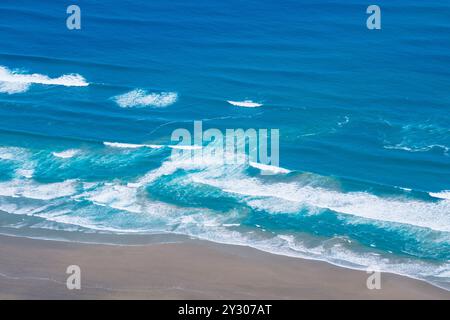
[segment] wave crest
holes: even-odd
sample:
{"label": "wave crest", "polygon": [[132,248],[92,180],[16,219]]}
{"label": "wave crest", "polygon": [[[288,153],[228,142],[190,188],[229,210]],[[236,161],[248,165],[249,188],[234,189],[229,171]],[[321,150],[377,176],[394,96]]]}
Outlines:
{"label": "wave crest", "polygon": [[228,100],[227,102],[232,105],[240,107],[250,108],[254,108],[261,107],[263,104],[251,101],[252,100],[238,101],[234,101]]}
{"label": "wave crest", "polygon": [[141,107],[166,107],[175,103],[178,98],[178,94],[174,92],[148,93],[144,90],[140,89],[137,89],[121,95],[119,95],[113,98],[116,103],[122,108]]}
{"label": "wave crest", "polygon": [[0,65],[0,93],[14,94],[26,92],[32,84],[51,85],[55,85],[71,87],[82,87],[90,85],[85,79],[85,78],[78,74],[69,74],[54,78],[50,78],[49,76],[40,74],[27,74],[9,70],[9,69]]}

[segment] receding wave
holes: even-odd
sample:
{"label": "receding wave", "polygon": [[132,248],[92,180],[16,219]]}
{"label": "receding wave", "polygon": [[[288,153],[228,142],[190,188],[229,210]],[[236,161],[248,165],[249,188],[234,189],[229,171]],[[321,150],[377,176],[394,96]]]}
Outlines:
{"label": "receding wave", "polygon": [[123,108],[140,107],[157,107],[159,108],[166,107],[175,103],[178,98],[178,94],[174,92],[148,93],[147,91],[141,89],[137,89],[127,93],[113,97],[113,99],[119,106]]}
{"label": "receding wave", "polygon": [[16,71],[12,71],[5,67],[0,66],[0,92],[2,93],[13,94],[26,92],[32,84],[49,85],[54,85],[70,87],[82,87],[90,85],[85,79],[85,78],[78,74],[69,74],[54,78],[50,78],[49,76],[40,74],[32,74],[20,73]]}

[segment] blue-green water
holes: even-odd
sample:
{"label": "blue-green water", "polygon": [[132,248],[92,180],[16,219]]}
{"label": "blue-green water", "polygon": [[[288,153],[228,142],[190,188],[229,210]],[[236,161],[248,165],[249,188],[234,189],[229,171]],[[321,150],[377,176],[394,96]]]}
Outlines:
{"label": "blue-green water", "polygon": [[[82,240],[94,234],[121,235],[121,242],[136,234],[176,233],[219,242],[251,246],[274,253],[323,260],[353,268],[374,267],[422,279],[449,289],[450,273],[450,4],[446,1],[377,1],[382,11],[382,30],[367,30],[365,1],[252,1],[160,1],[76,1],[82,12],[82,30],[66,29],[66,5],[55,1],[1,0],[0,11],[0,233]],[[185,163],[171,157],[171,133],[178,128],[193,130],[193,120],[202,120],[204,128],[280,129],[280,166],[291,171],[268,176],[248,164]],[[226,101],[255,101],[263,106],[243,109]]]}

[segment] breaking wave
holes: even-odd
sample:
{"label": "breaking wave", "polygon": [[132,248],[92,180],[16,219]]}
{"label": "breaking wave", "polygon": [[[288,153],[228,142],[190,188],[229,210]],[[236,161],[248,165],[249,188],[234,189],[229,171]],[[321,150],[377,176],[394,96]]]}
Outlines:
{"label": "breaking wave", "polygon": [[113,97],[113,99],[119,106],[123,108],[140,107],[155,107],[160,108],[169,106],[175,103],[178,98],[178,94],[174,92],[150,93],[144,90],[140,89],[136,89],[127,93]]}
{"label": "breaking wave", "polygon": [[228,100],[227,102],[232,105],[240,107],[249,108],[254,108],[261,107],[263,104],[251,101],[252,100],[238,101],[234,101]]}
{"label": "breaking wave", "polygon": [[[99,180],[89,181],[79,178],[53,182],[39,182],[41,162],[53,170],[67,171],[86,164],[79,162],[82,157],[91,157],[93,161],[101,161],[105,169],[120,164],[130,166],[141,157],[151,157],[151,151],[144,153],[146,144],[105,143],[105,153],[110,148],[119,148],[116,152],[108,151],[115,156],[98,158],[97,151],[91,150],[70,149],[60,152],[51,151],[35,153],[27,149],[10,147],[0,148],[0,161],[18,162],[13,179],[0,182],[0,210],[11,214],[39,218],[39,223],[22,219],[20,226],[27,225],[31,228],[48,228],[58,230],[129,234],[175,233],[217,242],[249,246],[272,253],[321,260],[348,267],[361,269],[371,265],[378,265],[382,270],[424,279],[443,287],[448,287],[450,266],[441,260],[427,262],[414,256],[436,252],[445,258],[445,248],[450,244],[450,202],[439,193],[441,199],[434,201],[413,198],[404,195],[382,196],[366,192],[344,192],[326,179],[317,178],[281,168],[251,163],[225,165],[212,159],[196,163],[182,157],[161,159],[161,164],[134,179],[116,178],[110,181]],[[351,233],[347,236],[341,235],[339,224],[362,226],[357,231],[370,227],[398,238],[398,244],[407,241],[413,234],[416,248],[403,257],[366,247],[353,238]],[[300,231],[308,225],[318,232],[318,237],[304,235]],[[332,229],[331,234],[322,239],[319,226]],[[35,174],[24,178],[22,170],[36,170]],[[276,175],[266,176],[253,169],[272,171]],[[83,155],[75,158],[74,153]],[[51,161],[59,162],[57,167]]]}
{"label": "breaking wave", "polygon": [[54,85],[70,87],[82,87],[90,85],[80,74],[71,74],[65,75],[55,78],[50,78],[49,76],[40,74],[27,74],[9,70],[9,69],[0,65],[0,93],[14,94],[26,92],[32,84],[49,85]]}

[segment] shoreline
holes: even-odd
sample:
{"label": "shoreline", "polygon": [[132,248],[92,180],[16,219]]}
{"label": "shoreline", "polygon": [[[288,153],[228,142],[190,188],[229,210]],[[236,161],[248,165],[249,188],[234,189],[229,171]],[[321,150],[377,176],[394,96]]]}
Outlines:
{"label": "shoreline", "polygon": [[[109,244],[88,244],[50,240],[38,240],[27,238],[0,235],[0,299],[450,299],[450,292],[423,281],[388,273],[381,273],[381,290],[367,290],[366,281],[370,275],[365,272],[332,265],[326,262],[276,255],[248,247],[220,244],[202,240],[191,240],[179,242],[124,246]],[[79,265],[81,269],[81,290],[67,290],[66,285],[66,268],[71,265]]]}

